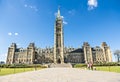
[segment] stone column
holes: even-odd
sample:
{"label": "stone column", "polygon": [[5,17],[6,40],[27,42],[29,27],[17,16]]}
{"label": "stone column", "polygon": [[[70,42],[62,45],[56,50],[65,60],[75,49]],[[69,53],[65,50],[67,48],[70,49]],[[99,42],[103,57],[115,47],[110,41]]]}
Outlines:
{"label": "stone column", "polygon": [[90,57],[92,64],[93,62],[92,50],[90,46]]}
{"label": "stone column", "polygon": [[112,62],[112,56],[111,51],[109,46],[108,48],[108,62]]}
{"label": "stone column", "polygon": [[61,63],[64,63],[64,38],[63,35],[64,37],[63,32],[63,27],[62,29],[63,26],[61,24]]}
{"label": "stone column", "polygon": [[54,25],[54,63],[56,63],[56,25]]}
{"label": "stone column", "polygon": [[105,53],[106,55],[104,47],[102,46],[103,54],[105,63],[106,61],[106,56]]}
{"label": "stone column", "polygon": [[85,63],[89,63],[87,62],[86,51],[86,47],[83,47],[84,51],[84,57]]}

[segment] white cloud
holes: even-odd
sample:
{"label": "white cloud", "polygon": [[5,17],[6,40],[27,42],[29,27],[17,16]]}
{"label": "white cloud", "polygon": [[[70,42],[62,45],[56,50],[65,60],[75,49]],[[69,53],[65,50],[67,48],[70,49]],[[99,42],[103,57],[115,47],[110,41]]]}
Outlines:
{"label": "white cloud", "polygon": [[38,9],[37,8],[34,9],[37,13]]}
{"label": "white cloud", "polygon": [[29,5],[25,4],[24,7],[32,9],[35,11],[38,11],[37,7],[32,5]]}
{"label": "white cloud", "polygon": [[28,6],[31,8],[33,8],[33,6]]}
{"label": "white cloud", "polygon": [[64,19],[64,16],[61,16],[62,19]]}
{"label": "white cloud", "polygon": [[7,34],[10,36],[13,34],[10,32]]}
{"label": "white cloud", "polygon": [[28,7],[27,3],[26,5],[25,3],[24,7]]}
{"label": "white cloud", "polygon": [[[57,12],[54,13],[55,17],[57,17]],[[64,19],[64,16],[61,16],[62,19]]]}
{"label": "white cloud", "polygon": [[19,42],[18,44],[17,42],[17,46],[20,46]]}
{"label": "white cloud", "polygon": [[73,15],[77,12],[73,9],[71,10],[69,10],[68,13],[72,15]]}
{"label": "white cloud", "polygon": [[14,35],[17,36],[18,35],[17,31],[16,33],[13,33],[9,32],[8,35],[10,36]]}
{"label": "white cloud", "polygon": [[63,20],[63,24],[69,24],[67,22]]}
{"label": "white cloud", "polygon": [[35,7],[37,6],[29,6],[29,8],[33,9],[33,10],[37,11],[39,10]]}
{"label": "white cloud", "polygon": [[91,10],[98,6],[98,4],[97,0],[88,0],[88,10]]}
{"label": "white cloud", "polygon": [[17,36],[18,34],[19,33],[15,33],[13,34]]}

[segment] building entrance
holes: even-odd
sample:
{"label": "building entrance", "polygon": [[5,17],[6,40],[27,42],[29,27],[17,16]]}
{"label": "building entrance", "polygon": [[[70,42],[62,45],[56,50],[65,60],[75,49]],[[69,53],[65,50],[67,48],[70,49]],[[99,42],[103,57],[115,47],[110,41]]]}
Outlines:
{"label": "building entrance", "polygon": [[57,61],[58,64],[62,63],[61,62],[60,57]]}

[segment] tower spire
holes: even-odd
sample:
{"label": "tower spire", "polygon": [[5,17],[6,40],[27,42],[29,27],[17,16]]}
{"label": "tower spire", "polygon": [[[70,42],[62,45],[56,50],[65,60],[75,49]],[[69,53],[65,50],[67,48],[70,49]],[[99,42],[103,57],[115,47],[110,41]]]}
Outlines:
{"label": "tower spire", "polygon": [[58,18],[61,17],[60,14],[60,6],[58,6],[58,11],[57,16]]}

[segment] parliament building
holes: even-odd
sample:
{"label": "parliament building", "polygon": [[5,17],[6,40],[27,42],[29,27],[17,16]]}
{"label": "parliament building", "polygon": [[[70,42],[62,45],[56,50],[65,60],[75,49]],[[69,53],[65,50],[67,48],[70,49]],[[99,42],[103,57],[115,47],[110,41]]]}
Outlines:
{"label": "parliament building", "polygon": [[30,43],[27,48],[18,48],[16,44],[17,43],[12,43],[10,47],[9,46],[7,55],[6,64],[17,64],[21,63],[26,64],[44,64],[55,63],[59,64],[66,63],[86,63],[93,62],[91,63],[104,62],[112,62],[112,56],[110,48],[106,43],[107,42],[103,42],[102,41],[101,46],[91,47],[89,43],[88,42],[84,42],[81,48],[77,48],[69,47],[69,48],[64,46],[64,39],[63,26],[63,22],[62,18],[60,14],[60,10],[58,8],[58,11],[55,22],[54,31],[54,46],[50,48],[51,47],[46,47],[45,49],[39,48],[36,47],[34,43]]}

